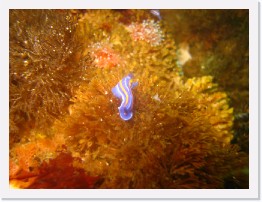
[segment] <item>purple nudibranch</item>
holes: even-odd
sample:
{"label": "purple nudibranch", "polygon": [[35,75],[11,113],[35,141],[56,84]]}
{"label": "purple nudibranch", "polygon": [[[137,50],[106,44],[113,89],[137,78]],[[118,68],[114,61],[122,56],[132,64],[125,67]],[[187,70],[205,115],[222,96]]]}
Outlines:
{"label": "purple nudibranch", "polygon": [[138,85],[138,82],[132,82],[133,75],[131,74],[129,74],[121,80],[118,83],[113,89],[112,87],[112,92],[117,98],[121,99],[121,105],[118,107],[120,115],[121,118],[126,121],[131,119],[133,115],[133,99],[132,88],[133,88]]}

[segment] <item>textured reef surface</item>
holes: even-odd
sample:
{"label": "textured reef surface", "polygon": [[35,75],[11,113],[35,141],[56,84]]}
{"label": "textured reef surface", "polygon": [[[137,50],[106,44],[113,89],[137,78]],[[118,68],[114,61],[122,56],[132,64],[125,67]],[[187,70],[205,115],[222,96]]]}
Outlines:
{"label": "textured reef surface", "polygon": [[[10,184],[15,188],[172,188],[248,188],[248,62],[239,62],[238,58],[248,61],[248,35],[245,31],[248,27],[248,13],[244,10],[228,11],[178,10],[23,10],[10,10],[10,131],[9,144],[10,148],[9,173]],[[235,80],[230,74],[234,74],[239,69],[242,80]],[[234,52],[238,45],[238,41],[242,41],[239,53]],[[222,20],[226,16],[227,21]]]}

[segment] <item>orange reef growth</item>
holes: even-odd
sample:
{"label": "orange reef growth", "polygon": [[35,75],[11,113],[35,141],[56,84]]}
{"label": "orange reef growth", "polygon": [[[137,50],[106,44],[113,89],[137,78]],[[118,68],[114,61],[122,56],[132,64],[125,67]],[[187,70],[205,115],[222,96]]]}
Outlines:
{"label": "orange reef growth", "polygon": [[121,64],[121,59],[120,57],[108,44],[104,43],[96,43],[89,47],[89,48],[91,51],[91,57],[93,61],[95,66],[99,68],[104,68],[108,67],[110,68],[118,66]]}
{"label": "orange reef growth", "polygon": [[[65,47],[72,48],[79,44],[78,48],[72,50],[73,57],[65,50],[58,50],[68,56],[67,60],[58,62],[55,58],[46,62],[49,72],[38,73],[38,63],[34,62],[28,71],[15,62],[14,48],[10,50],[12,74],[10,93],[12,97],[10,107],[10,122],[13,129],[10,135],[10,183],[19,188],[207,188],[225,188],[225,180],[230,179],[244,180],[249,176],[241,171],[248,168],[248,155],[240,151],[238,145],[230,144],[233,137],[233,109],[229,104],[228,95],[219,89],[210,76],[184,78],[181,73],[181,68],[177,66],[177,49],[172,36],[168,34],[164,22],[156,20],[148,10],[117,11],[111,10],[93,10],[81,11],[75,10],[71,12],[77,22],[74,26],[73,35],[69,37]],[[133,116],[128,122],[121,119],[118,108],[122,101],[113,95],[112,90],[122,79],[132,72],[133,82],[139,83],[132,91],[132,108]],[[24,70],[33,81],[51,77],[45,82],[41,83],[45,93],[39,95],[38,99],[43,97],[42,103],[34,102],[29,105],[24,99],[19,99],[20,90],[32,92],[40,89],[28,84],[28,80],[15,80],[22,77]],[[69,11],[44,11],[35,10],[48,18],[51,24],[58,18],[66,19],[71,16]],[[61,111],[51,114],[53,103],[59,103]],[[27,118],[26,107],[30,107],[33,120]],[[58,99],[59,93],[66,93],[66,97]],[[37,22],[32,21],[32,34]],[[53,83],[51,79],[58,77],[61,79]],[[129,99],[128,90],[123,93]],[[16,16],[18,11],[14,10],[12,15]],[[38,42],[39,50],[43,42]],[[66,29],[63,25],[58,31]],[[46,122],[38,122],[38,118]],[[21,52],[25,46],[20,46]],[[242,188],[248,188],[246,183]],[[40,130],[43,126],[47,130]],[[53,88],[54,83],[58,88]],[[14,36],[11,40],[17,40]],[[41,115],[38,109],[40,105]]]}

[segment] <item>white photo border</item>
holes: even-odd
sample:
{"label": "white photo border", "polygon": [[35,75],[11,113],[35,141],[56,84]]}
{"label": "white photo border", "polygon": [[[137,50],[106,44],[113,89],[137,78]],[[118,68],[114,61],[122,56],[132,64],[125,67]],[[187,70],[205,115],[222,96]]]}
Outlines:
{"label": "white photo border", "polygon": [[[259,51],[258,39],[259,27],[259,2],[252,0],[219,0],[215,1],[205,0],[191,0],[177,1],[163,0],[159,1],[135,0],[131,1],[115,0],[97,0],[93,1],[75,0],[47,0],[43,1],[29,0],[16,1],[2,0],[0,4],[1,34],[0,40],[1,58],[1,72],[0,77],[1,101],[0,108],[1,114],[0,118],[1,124],[1,137],[0,141],[1,155],[0,188],[1,198],[8,199],[16,199],[20,198],[27,199],[46,198],[53,199],[60,199],[64,198],[69,199],[85,198],[94,199],[259,199],[260,195],[259,146],[259,137],[260,129],[258,126],[259,117],[259,82],[259,59],[258,55]],[[156,8],[161,9],[249,9],[249,106],[249,121],[250,125],[249,134],[249,189],[140,189],[85,189],[81,190],[73,189],[66,190],[60,189],[53,190],[45,189],[41,190],[25,189],[13,189],[9,188],[9,110],[9,9],[48,9],[46,8],[57,9],[107,9],[111,8],[118,9],[130,8],[139,9],[152,9]]]}

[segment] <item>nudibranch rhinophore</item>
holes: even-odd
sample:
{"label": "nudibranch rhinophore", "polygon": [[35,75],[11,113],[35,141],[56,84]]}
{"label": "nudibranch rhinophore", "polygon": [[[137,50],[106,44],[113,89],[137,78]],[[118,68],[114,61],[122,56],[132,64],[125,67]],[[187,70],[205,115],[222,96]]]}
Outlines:
{"label": "nudibranch rhinophore", "polygon": [[133,115],[133,111],[132,113],[133,107],[133,99],[132,88],[133,88],[138,85],[138,82],[132,82],[133,75],[131,74],[129,74],[121,80],[118,83],[113,89],[112,87],[112,93],[118,98],[122,100],[120,107],[118,107],[120,115],[121,118],[126,121],[131,119]]}

